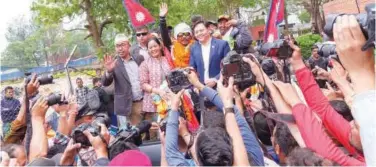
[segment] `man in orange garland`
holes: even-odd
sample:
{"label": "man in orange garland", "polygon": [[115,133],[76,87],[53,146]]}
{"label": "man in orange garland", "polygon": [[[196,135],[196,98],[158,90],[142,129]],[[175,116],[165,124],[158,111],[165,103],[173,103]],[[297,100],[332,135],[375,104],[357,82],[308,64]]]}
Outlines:
{"label": "man in orange garland", "polygon": [[162,3],[160,7],[160,26],[162,39],[164,44],[170,51],[173,58],[173,62],[176,68],[184,68],[189,66],[190,53],[189,52],[191,44],[195,41],[192,38],[192,32],[190,26],[185,23],[181,23],[175,26],[174,31],[174,35],[175,41],[171,41],[170,37],[169,37],[167,25],[166,20],[166,16],[168,12],[168,8],[167,4],[163,3]]}

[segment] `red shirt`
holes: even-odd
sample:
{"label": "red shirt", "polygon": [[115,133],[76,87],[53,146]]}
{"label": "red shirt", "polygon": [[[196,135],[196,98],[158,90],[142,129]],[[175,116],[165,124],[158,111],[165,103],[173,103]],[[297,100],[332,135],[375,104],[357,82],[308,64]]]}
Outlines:
{"label": "red shirt", "polygon": [[349,139],[351,128],[350,123],[346,120],[336,111],[332,107],[327,99],[321,91],[314,78],[310,70],[306,67],[300,69],[295,72],[296,76],[299,86],[301,89],[306,100],[308,106],[316,113],[317,113],[321,120],[322,120],[325,127],[329,132],[333,136],[348,150],[350,154],[351,154],[359,160],[365,163],[364,157],[358,153],[356,149],[350,144]]}
{"label": "red shirt", "polygon": [[300,132],[305,143],[307,147],[314,151],[318,154],[343,166],[366,166],[365,162],[362,162],[354,158],[347,156],[343,151],[339,149],[329,137],[326,133],[323,127],[315,117],[312,112],[310,108],[301,103],[294,106],[292,111]]}

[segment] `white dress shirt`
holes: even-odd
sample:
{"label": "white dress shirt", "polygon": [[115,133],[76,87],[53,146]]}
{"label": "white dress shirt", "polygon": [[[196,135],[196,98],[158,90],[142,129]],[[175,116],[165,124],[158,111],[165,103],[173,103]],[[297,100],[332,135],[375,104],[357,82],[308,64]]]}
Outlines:
{"label": "white dress shirt", "polygon": [[200,43],[201,44],[202,54],[204,65],[204,80],[210,79],[209,74],[209,70],[210,58],[211,42],[212,38],[211,40],[211,37],[206,45],[202,45],[204,44]]}

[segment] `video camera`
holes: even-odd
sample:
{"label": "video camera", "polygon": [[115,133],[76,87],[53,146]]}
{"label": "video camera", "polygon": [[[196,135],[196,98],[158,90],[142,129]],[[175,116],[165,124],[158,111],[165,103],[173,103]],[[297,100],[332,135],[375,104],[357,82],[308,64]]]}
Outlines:
{"label": "video camera", "polygon": [[[363,13],[355,15],[357,19],[363,33],[367,40],[366,44],[362,47],[362,51],[364,51],[371,47],[375,46],[374,41],[375,43],[375,25],[376,7],[376,3],[372,3],[365,6],[366,13]],[[326,23],[324,27],[324,31],[327,36],[328,34],[328,37],[333,38],[333,26],[336,21],[337,17],[341,16],[346,14],[331,14],[326,17]]]}
{"label": "video camera", "polygon": [[280,59],[286,59],[291,57],[293,52],[293,49],[289,46],[288,41],[289,40],[280,39],[273,42],[268,42],[263,44],[257,49],[259,53],[259,54],[268,56],[269,57],[276,57]]}
{"label": "video camera", "polygon": [[116,137],[109,145],[108,147],[110,155],[109,154],[110,160],[118,154],[125,151],[126,148],[122,147],[127,143],[131,143],[137,145],[135,146],[140,146],[142,143],[141,134],[148,132],[151,127],[151,123],[149,121],[143,120],[138,126],[134,128],[128,127],[127,129],[123,129],[118,132],[117,131]]}
{"label": "video camera", "polygon": [[240,90],[243,90],[255,84],[256,82],[255,77],[250,68],[249,64],[243,61],[242,57],[248,57],[252,59],[254,58],[249,54],[238,54],[238,53],[234,51],[230,51],[224,58],[222,62],[222,73],[224,77],[223,81],[226,86],[228,83],[229,78],[232,77],[234,78],[234,85],[237,85]]}
{"label": "video camera", "polygon": [[103,124],[107,127],[108,127],[110,123],[110,119],[107,114],[101,113],[100,113],[96,115],[94,121],[93,121],[90,123],[84,123],[75,128],[72,133],[72,137],[75,143],[81,143],[81,146],[85,148],[86,148],[92,145],[91,144],[87,137],[83,132],[86,130],[88,130],[94,137],[100,135],[101,130],[101,126],[98,124]]}
{"label": "video camera", "polygon": [[271,58],[267,58],[261,61],[261,65],[262,69],[265,73],[270,79],[275,81],[278,80],[277,73],[277,67],[273,60]]}
{"label": "video camera", "polygon": [[167,79],[168,86],[171,90],[172,92],[177,93],[181,90],[184,89],[188,88],[192,85],[191,84],[188,79],[188,78],[184,73],[184,72],[189,73],[191,72],[191,69],[187,68],[181,68],[183,69],[178,69],[172,70],[166,77],[166,81]]}
{"label": "video camera", "polygon": [[[53,76],[50,74],[46,75],[37,76],[37,80],[38,80],[40,85],[44,85],[53,83]],[[29,83],[31,81],[32,77],[31,73],[25,73],[26,77],[27,76],[26,78],[26,82]]]}

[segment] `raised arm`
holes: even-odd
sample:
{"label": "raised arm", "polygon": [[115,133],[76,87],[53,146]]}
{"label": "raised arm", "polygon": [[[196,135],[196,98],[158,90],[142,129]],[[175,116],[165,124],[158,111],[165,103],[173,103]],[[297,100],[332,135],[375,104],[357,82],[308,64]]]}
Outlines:
{"label": "raised arm", "polygon": [[30,147],[29,162],[33,161],[35,158],[44,157],[47,155],[48,147],[48,145],[46,133],[44,126],[45,119],[45,115],[47,111],[48,108],[47,101],[42,97],[38,99],[38,100],[32,109],[31,114],[32,129],[33,133],[32,134]]}
{"label": "raised arm", "polygon": [[160,25],[159,23],[160,28],[161,36],[164,44],[168,49],[171,53],[171,50],[172,42],[168,32],[166,17],[168,12],[168,7],[166,3],[162,3],[160,6],[160,15],[159,13],[160,19]]}

